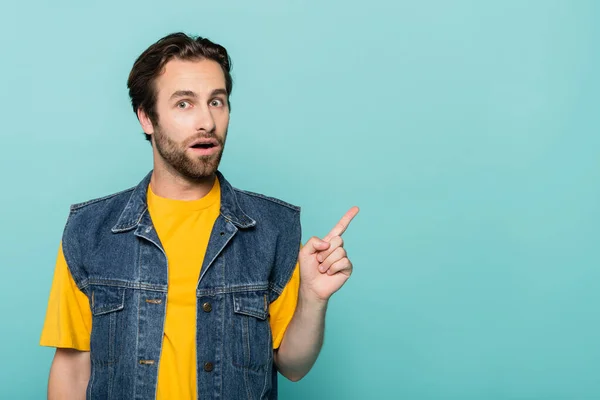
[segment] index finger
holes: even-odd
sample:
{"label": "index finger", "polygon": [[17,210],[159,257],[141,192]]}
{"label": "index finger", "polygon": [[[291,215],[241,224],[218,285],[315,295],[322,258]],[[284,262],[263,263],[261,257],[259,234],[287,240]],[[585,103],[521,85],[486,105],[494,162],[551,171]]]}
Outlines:
{"label": "index finger", "polygon": [[345,214],[329,233],[325,236],[323,240],[328,242],[332,238],[336,236],[341,236],[345,231],[348,227],[353,218],[357,215],[359,211],[358,207],[354,206]]}

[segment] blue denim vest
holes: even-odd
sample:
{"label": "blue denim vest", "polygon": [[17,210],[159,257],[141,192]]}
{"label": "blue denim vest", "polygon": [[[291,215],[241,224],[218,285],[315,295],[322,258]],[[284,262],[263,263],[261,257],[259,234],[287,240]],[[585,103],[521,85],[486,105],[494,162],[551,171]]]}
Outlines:
{"label": "blue denim vest", "polygon": [[[197,349],[197,386],[199,399],[277,399],[277,373],[273,361],[272,339],[269,321],[269,306],[281,293],[292,275],[297,259],[301,238],[300,209],[276,199],[235,189],[217,172],[221,187],[221,208],[210,237],[197,287],[196,337]],[[166,306],[168,262],[148,212],[147,195],[151,172],[135,187],[113,195],[71,206],[63,237],[63,251],[71,273],[78,287],[89,299],[92,313],[91,356],[92,369],[87,392],[87,399],[155,399]]]}

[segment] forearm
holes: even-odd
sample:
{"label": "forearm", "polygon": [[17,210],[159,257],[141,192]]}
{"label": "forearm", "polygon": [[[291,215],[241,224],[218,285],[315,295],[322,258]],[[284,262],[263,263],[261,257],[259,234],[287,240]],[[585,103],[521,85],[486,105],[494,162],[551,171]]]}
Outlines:
{"label": "forearm", "polygon": [[86,398],[86,391],[90,375],[91,366],[90,365],[89,352],[82,352],[71,349],[57,349],[56,353],[51,366],[48,384],[48,400],[56,400],[60,399],[75,400]]}
{"label": "forearm", "polygon": [[309,296],[304,295],[300,290],[297,306],[293,318],[288,326],[280,347],[275,353],[275,362],[280,373],[292,381],[298,381],[307,374],[317,359],[323,343],[324,337],[325,316],[327,307],[327,301],[313,299]]}

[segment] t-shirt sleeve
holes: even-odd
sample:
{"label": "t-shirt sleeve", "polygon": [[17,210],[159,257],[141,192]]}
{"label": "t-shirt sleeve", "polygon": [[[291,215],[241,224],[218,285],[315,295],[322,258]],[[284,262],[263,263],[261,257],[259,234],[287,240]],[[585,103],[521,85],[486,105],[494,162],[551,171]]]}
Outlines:
{"label": "t-shirt sleeve", "polygon": [[294,314],[298,299],[298,294],[300,282],[299,263],[297,263],[292,276],[290,280],[285,287],[282,293],[275,301],[270,304],[270,322],[273,339],[273,348],[277,349],[280,345],[286,330]]}
{"label": "t-shirt sleeve", "polygon": [[46,315],[40,341],[41,346],[68,348],[84,351],[90,351],[90,338],[92,322],[92,317],[88,298],[76,285],[68,268],[61,245],[59,250],[49,297]]}

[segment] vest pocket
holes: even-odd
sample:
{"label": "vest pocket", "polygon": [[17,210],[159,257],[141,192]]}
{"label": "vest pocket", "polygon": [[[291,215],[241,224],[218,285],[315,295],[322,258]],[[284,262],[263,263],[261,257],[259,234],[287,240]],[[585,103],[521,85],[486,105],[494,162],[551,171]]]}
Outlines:
{"label": "vest pocket", "polygon": [[121,351],[123,340],[124,339],[116,334],[124,329],[123,316],[125,289],[120,287],[94,285],[90,287],[90,300],[92,315],[92,331],[90,341],[91,352],[90,355],[93,362],[103,364],[110,364],[116,362]]}
{"label": "vest pocket", "polygon": [[272,359],[272,342],[270,325],[268,319],[268,296],[266,291],[261,291],[257,292],[242,292],[233,294],[234,328],[234,342],[233,364],[239,367],[260,371],[264,371],[271,365]]}

